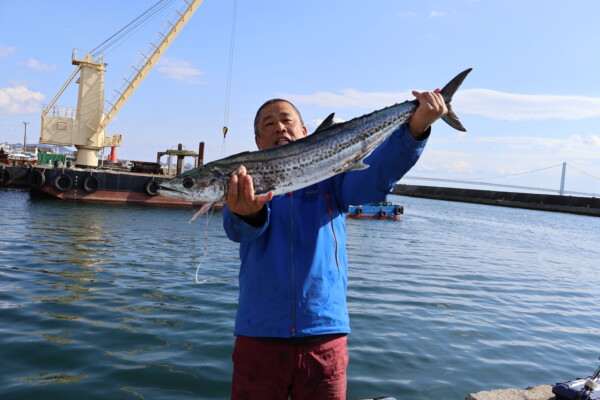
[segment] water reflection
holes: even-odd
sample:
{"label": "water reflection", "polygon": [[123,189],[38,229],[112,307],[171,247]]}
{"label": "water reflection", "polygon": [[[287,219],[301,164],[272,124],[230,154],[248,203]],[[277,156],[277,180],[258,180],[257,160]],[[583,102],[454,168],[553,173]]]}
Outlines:
{"label": "water reflection", "polygon": [[40,385],[71,384],[78,383],[84,379],[89,375],[86,374],[71,375],[64,373],[38,372],[36,377],[32,377],[18,378],[20,381],[32,383]]}
{"label": "water reflection", "polygon": [[[30,202],[29,213],[28,230],[25,236],[26,240],[37,245],[31,255],[42,265],[49,263],[61,263],[83,269],[85,271],[70,272],[70,279],[90,278],[97,270],[88,275],[85,270],[90,270],[107,261],[109,256],[106,251],[110,246],[116,235],[111,225],[106,220],[107,212],[87,204],[58,202],[54,201],[50,213],[47,201]],[[47,213],[43,218],[38,217],[41,212]]]}

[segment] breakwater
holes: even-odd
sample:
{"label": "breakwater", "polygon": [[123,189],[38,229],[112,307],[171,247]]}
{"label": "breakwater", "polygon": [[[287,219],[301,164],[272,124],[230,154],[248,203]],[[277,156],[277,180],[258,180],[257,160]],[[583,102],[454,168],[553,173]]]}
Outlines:
{"label": "breakwater", "polygon": [[499,206],[569,213],[600,217],[600,198],[527,193],[498,191],[442,187],[397,184],[391,193],[398,195],[441,200],[474,203]]}

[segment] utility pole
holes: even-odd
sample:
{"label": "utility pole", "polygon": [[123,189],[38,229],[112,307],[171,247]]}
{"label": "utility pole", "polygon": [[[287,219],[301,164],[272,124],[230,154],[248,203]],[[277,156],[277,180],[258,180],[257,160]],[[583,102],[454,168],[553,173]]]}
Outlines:
{"label": "utility pole", "polygon": [[27,124],[28,126],[29,122],[23,122],[24,126],[24,139],[23,148],[23,152],[24,154],[27,150],[26,146],[27,136]]}
{"label": "utility pole", "polygon": [[559,193],[561,196],[564,195],[565,178],[566,172],[566,162],[563,162],[562,173],[561,180],[560,191]]}

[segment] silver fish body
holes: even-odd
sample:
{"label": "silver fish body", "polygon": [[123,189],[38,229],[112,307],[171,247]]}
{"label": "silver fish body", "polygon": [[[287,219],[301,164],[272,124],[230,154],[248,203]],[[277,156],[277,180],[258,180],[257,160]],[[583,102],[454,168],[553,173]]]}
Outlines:
{"label": "silver fish body", "polygon": [[[333,124],[333,114],[311,135],[286,145],[260,151],[239,153],[204,165],[181,174],[161,184],[160,194],[206,204],[225,201],[231,174],[243,165],[252,177],[256,195],[262,195],[272,191],[277,195],[297,190],[319,182],[340,173],[368,168],[363,162],[366,157],[412,116],[418,105],[418,101],[414,100],[401,103],[370,113],[343,123]],[[450,108],[450,100],[471,69],[459,74],[440,91],[450,111],[442,119],[458,130],[466,131]]]}

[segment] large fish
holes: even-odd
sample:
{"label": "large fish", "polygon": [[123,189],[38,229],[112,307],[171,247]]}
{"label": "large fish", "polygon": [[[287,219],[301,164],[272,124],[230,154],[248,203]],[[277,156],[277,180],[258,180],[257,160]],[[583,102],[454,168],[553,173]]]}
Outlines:
{"label": "large fish", "polygon": [[[247,169],[247,173],[252,176],[256,195],[263,195],[271,191],[276,195],[298,190],[326,179],[340,173],[368,168],[363,162],[366,157],[412,116],[418,105],[417,100],[403,102],[342,123],[333,124],[333,113],[321,124],[313,134],[289,144],[260,151],[239,153],[204,165],[188,171],[160,184],[159,194],[205,204],[196,216],[202,214],[215,203],[225,201],[231,175],[242,165]],[[456,130],[466,131],[452,110],[450,103],[453,96],[471,69],[467,69],[456,76],[440,91],[448,108],[448,113],[441,118]]]}

